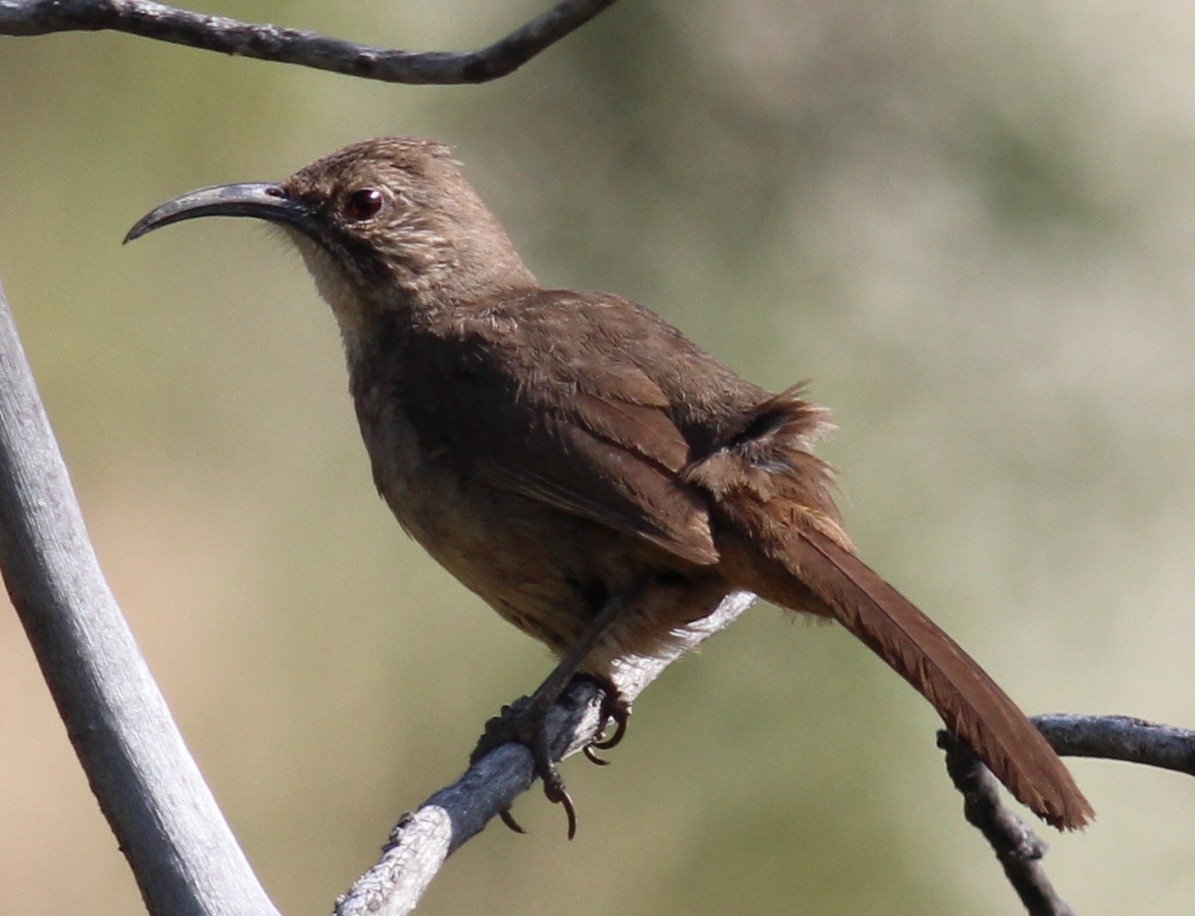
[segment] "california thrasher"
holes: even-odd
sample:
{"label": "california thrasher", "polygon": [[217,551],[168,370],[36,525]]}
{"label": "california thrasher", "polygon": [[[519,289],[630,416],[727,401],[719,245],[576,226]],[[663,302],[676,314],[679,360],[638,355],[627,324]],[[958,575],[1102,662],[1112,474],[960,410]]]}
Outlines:
{"label": "california thrasher", "polygon": [[419,139],[387,138],[360,142],[320,159],[279,184],[235,184],[192,191],[153,210],[129,231],[126,241],[169,223],[207,215],[256,217],[282,225],[297,245],[342,334],[356,411],[378,489],[403,527],[442,565],[513,624],[546,644],[562,658],[557,670],[515,718],[512,734],[531,748],[549,798],[564,803],[574,828],[573,806],[545,749],[541,715],[576,672],[592,675],[607,689],[607,711],[622,732],[628,712],[608,679],[612,663],[626,654],[649,654],[669,644],[675,630],[710,613],[729,592],[744,589],[792,610],[837,620],[918,690],[1021,802],[1058,829],[1082,827],[1093,811],[1054,751],[1009,697],[953,640],[855,555],[830,494],[830,469],[810,451],[825,428],[825,412],[794,387],[776,395],[740,378],[651,311],[611,294],[541,288],[443,144]]}

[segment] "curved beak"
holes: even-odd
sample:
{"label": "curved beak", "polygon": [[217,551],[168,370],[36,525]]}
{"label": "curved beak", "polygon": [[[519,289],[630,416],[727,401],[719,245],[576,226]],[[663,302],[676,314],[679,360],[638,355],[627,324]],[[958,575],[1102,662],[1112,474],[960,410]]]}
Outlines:
{"label": "curved beak", "polygon": [[315,215],[306,204],[290,197],[282,186],[266,183],[238,183],[205,188],[189,192],[162,204],[141,218],[129,231],[124,239],[126,243],[160,227],[185,220],[207,216],[251,217],[289,225],[309,233],[315,228]]}

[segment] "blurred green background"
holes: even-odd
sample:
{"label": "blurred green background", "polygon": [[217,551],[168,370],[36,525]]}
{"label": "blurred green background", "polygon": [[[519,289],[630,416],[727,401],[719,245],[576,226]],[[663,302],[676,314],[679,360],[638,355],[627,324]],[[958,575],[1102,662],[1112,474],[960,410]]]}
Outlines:
{"label": "blurred green background", "polygon": [[[1184,4],[922,3],[626,0],[508,79],[484,87],[393,87],[101,33],[2,40],[0,61],[0,272],[107,572],[197,758],[272,896],[286,914],[321,914],[372,859],[398,814],[458,774],[485,718],[548,672],[547,652],[499,620],[409,543],[374,493],[350,408],[335,328],[293,252],[248,221],[195,222],[121,248],[124,230],[159,201],[202,184],[281,177],[332,148],[375,134],[411,133],[448,140],[545,284],[611,289],[652,306],[738,370],[775,389],[807,377],[842,427],[822,452],[841,470],[845,512],[862,554],[961,640],[1028,711],[1118,712],[1192,725],[1195,559],[1195,21]],[[565,843],[563,816],[532,793],[515,808],[529,837],[491,828],[449,861],[422,913],[1015,914],[1018,905],[943,774],[930,708],[842,631],[791,623],[760,607],[647,692],[613,767],[565,766],[583,820],[577,841]],[[0,913],[137,913],[137,890],[81,775],[13,614],[0,615]],[[1083,914],[1188,914],[1195,895],[1195,792],[1181,776],[1082,760],[1072,766],[1100,815],[1086,835],[1054,838],[1048,871]],[[420,50],[481,46],[546,6],[547,0],[324,3],[212,0],[204,10]]]}

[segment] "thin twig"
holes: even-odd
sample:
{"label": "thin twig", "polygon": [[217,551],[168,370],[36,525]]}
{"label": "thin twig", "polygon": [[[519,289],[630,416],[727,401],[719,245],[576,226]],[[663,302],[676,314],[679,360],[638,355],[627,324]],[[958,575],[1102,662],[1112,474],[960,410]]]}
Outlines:
{"label": "thin twig", "polygon": [[420,52],[374,47],[328,37],[310,31],[243,22],[225,17],[201,14],[145,0],[0,0],[0,35],[29,36],[59,32],[111,30],[222,53],[310,67],[366,79],[409,84],[454,84],[486,82],[505,76],[599,14],[617,0],[564,0],[485,49],[462,52]]}
{"label": "thin twig", "polygon": [[206,916],[232,914],[273,916],[277,913],[249,866],[175,726],[96,560],[66,471],[19,340],[9,307],[0,289],[0,571],[91,786],[129,862],[149,912],[163,916]]}
{"label": "thin twig", "polygon": [[1008,879],[1030,916],[1073,916],[1073,911],[1056,892],[1045,871],[1042,861],[1048,846],[1027,824],[1004,806],[1001,800],[999,783],[982,762],[950,733],[941,730],[938,735],[938,743],[946,752],[946,766],[953,783],[964,798],[964,813],[968,822],[981,831],[990,844]]}
{"label": "thin twig", "polygon": [[[379,862],[357,880],[347,894],[338,901],[335,916],[400,916],[410,912],[449,854],[474,835],[532,785],[533,777],[532,754],[520,744],[503,744],[473,765],[456,783],[433,794],[415,813],[404,815],[395,828]],[[634,658],[620,662],[612,677],[623,699],[631,701],[674,660],[725,627],[750,606],[755,598],[747,593],[736,593],[726,598],[715,613],[687,627],[675,653],[663,658]],[[590,680],[576,679],[551,711],[547,723],[550,746],[557,761],[577,752],[591,741],[600,725],[600,693]]]}
{"label": "thin twig", "polygon": [[1088,716],[1064,714],[1051,714],[1034,717],[1033,722],[1059,754],[1066,756],[1092,757],[1125,761],[1195,775],[1195,732],[1127,716]]}

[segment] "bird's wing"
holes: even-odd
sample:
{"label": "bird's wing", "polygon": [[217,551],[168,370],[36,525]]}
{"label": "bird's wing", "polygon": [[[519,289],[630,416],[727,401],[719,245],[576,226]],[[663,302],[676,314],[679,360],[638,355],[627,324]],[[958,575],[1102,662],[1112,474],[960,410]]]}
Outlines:
{"label": "bird's wing", "polygon": [[[461,469],[495,487],[517,493],[583,518],[648,541],[689,562],[706,566],[719,560],[710,529],[708,497],[677,476],[691,459],[691,447],[671,415],[669,399],[646,370],[635,362],[631,347],[618,347],[617,336],[590,329],[593,333],[562,334],[558,324],[570,302],[537,300],[505,315],[479,317],[444,346],[452,367],[441,364],[436,373],[449,388],[436,408],[441,416],[437,427],[468,442],[442,444],[446,451],[468,454],[468,466]],[[577,318],[578,301],[572,300],[572,317]]]}

